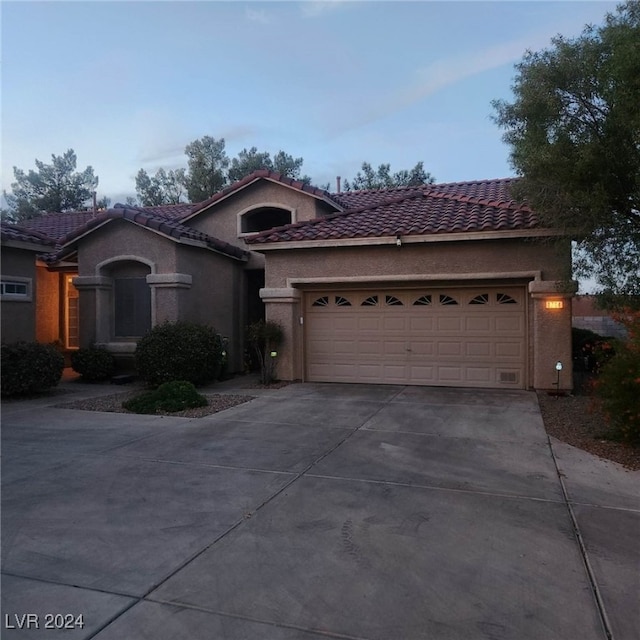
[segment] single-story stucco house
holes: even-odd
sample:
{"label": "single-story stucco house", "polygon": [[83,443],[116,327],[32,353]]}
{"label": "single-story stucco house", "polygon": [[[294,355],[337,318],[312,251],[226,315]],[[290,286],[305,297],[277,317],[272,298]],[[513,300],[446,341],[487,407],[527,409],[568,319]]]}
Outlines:
{"label": "single-story stucco house", "polygon": [[571,293],[565,285],[571,266],[569,239],[558,241],[555,230],[543,228],[532,209],[513,200],[510,191],[516,179],[488,180],[364,191],[330,193],[267,170],[257,171],[199,203],[151,207],[117,206],[110,210],[47,214],[23,224],[31,232],[56,242],[55,251],[41,251],[30,280],[37,283],[34,338],[44,342],[60,340],[67,349],[99,343],[120,356],[133,353],[137,341],[150,327],[165,320],[189,320],[210,324],[229,339],[230,370],[242,370],[245,325],[263,316],[284,326],[285,340],[278,353],[278,377],[287,380],[330,381],[552,390],[557,382],[556,362],[562,362],[560,389],[571,388]]}

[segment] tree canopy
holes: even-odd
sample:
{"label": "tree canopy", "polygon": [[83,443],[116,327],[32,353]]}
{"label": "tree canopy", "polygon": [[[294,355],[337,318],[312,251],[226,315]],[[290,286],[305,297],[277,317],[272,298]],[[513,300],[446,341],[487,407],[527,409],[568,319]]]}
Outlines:
{"label": "tree canopy", "polygon": [[149,176],[144,169],[140,169],[135,178],[136,188],[136,192],[141,202],[144,206],[152,206],[170,204],[177,204],[186,201],[187,190],[185,169],[167,170],[160,168],[153,176]]}
{"label": "tree canopy", "polygon": [[407,186],[418,186],[424,184],[430,184],[434,183],[434,178],[430,173],[425,171],[423,162],[418,162],[412,169],[406,170],[401,170],[391,174],[390,164],[380,164],[375,171],[369,162],[362,162],[361,169],[352,181],[344,180],[343,191],[361,190],[380,189]]}
{"label": "tree canopy", "polygon": [[3,217],[16,222],[36,216],[43,212],[59,212],[80,209],[91,199],[98,184],[98,177],[94,175],[93,167],[88,166],[81,172],[76,172],[77,158],[72,148],[60,156],[52,155],[52,164],[46,164],[36,158],[35,162],[37,170],[29,170],[28,173],[14,166],[13,169],[15,181],[11,185],[12,193],[2,192],[8,204],[8,210],[3,211]]}
{"label": "tree canopy", "polygon": [[227,156],[224,138],[216,139],[209,136],[205,136],[188,144],[185,149],[188,167],[172,170],[159,169],[152,177],[144,169],[140,169],[136,177],[136,193],[141,203],[145,206],[168,204],[176,204],[182,202],[201,202],[228,185],[259,169],[268,169],[277,171],[288,177],[310,183],[312,178],[302,174],[303,157],[295,158],[280,149],[272,158],[271,153],[258,151],[257,147],[246,148],[239,152],[237,156],[231,159]]}
{"label": "tree canopy", "polygon": [[494,101],[496,123],[505,130],[504,139],[511,147],[511,163],[521,177],[517,195],[525,197],[547,225],[571,235],[576,242],[575,276],[595,278],[602,292],[612,297],[640,295],[640,2],[630,1],[617,7],[616,12],[607,15],[602,26],[587,26],[579,37],[569,40],[559,36],[552,40],[552,47],[540,52],[528,52],[516,67],[517,73],[513,87],[514,102]]}

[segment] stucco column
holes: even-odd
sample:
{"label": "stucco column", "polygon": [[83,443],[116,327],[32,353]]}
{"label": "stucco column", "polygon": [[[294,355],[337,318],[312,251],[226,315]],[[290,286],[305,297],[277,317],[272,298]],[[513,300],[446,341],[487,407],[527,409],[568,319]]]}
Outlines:
{"label": "stucco column", "polygon": [[280,380],[298,380],[303,378],[302,347],[302,334],[300,322],[301,315],[300,310],[301,292],[293,288],[265,288],[260,290],[260,297],[265,302],[266,320],[277,322],[282,326],[284,334],[283,344],[279,347],[276,374]]}
{"label": "stucco column", "polygon": [[[535,389],[550,390],[571,390],[573,386],[572,353],[571,326],[572,328],[571,303],[574,292],[566,290],[564,283],[551,281],[531,281],[529,285],[529,292],[533,302],[533,342],[534,374],[533,385]],[[559,361],[562,365],[557,386],[558,374],[555,366]]]}
{"label": "stucco column", "polygon": [[110,321],[112,313],[111,306],[111,291],[114,283],[111,278],[103,276],[77,276],[71,281],[79,292],[79,319],[80,347],[87,347],[97,343],[105,343],[110,341]]}
{"label": "stucco column", "polygon": [[146,276],[146,280],[151,289],[151,326],[167,321],[179,321],[186,313],[186,308],[184,292],[192,287],[192,278],[191,274],[171,273],[153,273]]}

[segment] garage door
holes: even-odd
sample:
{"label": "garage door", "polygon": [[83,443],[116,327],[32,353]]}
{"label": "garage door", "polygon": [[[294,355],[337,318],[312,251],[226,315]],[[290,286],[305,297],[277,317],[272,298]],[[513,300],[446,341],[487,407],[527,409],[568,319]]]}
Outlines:
{"label": "garage door", "polygon": [[305,299],[305,351],[306,373],[308,381],[322,381],[506,388],[521,388],[525,387],[526,341],[525,300],[524,289],[516,287],[490,288],[409,289],[381,289],[365,291],[329,291],[307,292]]}

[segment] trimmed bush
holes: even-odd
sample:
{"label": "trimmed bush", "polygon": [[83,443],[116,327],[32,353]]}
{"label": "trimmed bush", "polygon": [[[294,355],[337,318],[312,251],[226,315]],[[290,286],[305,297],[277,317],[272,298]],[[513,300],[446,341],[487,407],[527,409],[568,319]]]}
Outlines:
{"label": "trimmed bush", "polygon": [[193,384],[187,381],[173,381],[162,384],[154,391],[145,392],[123,403],[124,408],[135,413],[146,414],[154,414],[160,411],[171,413],[207,405],[208,403],[205,397],[199,394]]}
{"label": "trimmed bush", "polygon": [[54,346],[35,342],[19,342],[1,345],[1,372],[2,396],[15,396],[43,392],[57,385],[61,378],[64,367],[64,357]]}
{"label": "trimmed bush", "polygon": [[247,329],[247,340],[256,355],[260,365],[261,375],[261,383],[266,385],[276,380],[277,349],[282,343],[284,339],[284,332],[282,327],[278,322],[260,320],[250,325]]}
{"label": "trimmed bush", "polygon": [[105,380],[111,377],[115,371],[115,360],[112,354],[103,347],[92,346],[88,348],[82,348],[72,353],[71,358],[71,363],[73,370],[82,375],[82,378],[87,381],[100,381]]}
{"label": "trimmed bush", "polygon": [[213,381],[219,377],[222,363],[222,340],[213,328],[205,325],[183,322],[166,322],[156,326],[138,342],[135,354],[137,369],[142,378],[154,387],[170,381],[183,380],[198,385]]}

